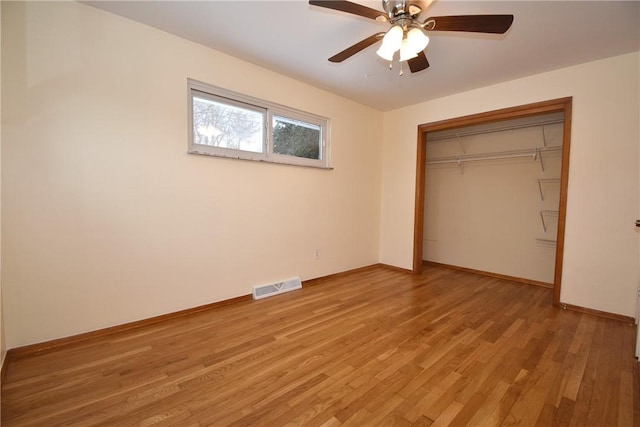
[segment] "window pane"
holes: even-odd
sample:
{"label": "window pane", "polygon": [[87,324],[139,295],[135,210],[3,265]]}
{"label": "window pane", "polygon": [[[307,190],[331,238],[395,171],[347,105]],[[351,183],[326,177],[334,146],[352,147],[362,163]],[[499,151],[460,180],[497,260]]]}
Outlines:
{"label": "window pane", "polygon": [[203,98],[193,95],[193,132],[194,144],[262,153],[264,145],[264,113],[261,112]]}
{"label": "window pane", "polygon": [[273,153],[311,159],[321,159],[321,126],[274,115],[273,120]]}

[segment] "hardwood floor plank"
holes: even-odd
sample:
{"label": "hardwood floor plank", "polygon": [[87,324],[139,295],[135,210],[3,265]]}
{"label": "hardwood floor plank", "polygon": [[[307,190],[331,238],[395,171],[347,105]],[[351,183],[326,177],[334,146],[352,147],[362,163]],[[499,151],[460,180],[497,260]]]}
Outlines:
{"label": "hardwood floor plank", "polygon": [[504,421],[510,413],[512,407],[517,400],[520,394],[524,384],[530,373],[526,369],[521,369],[513,382],[512,381],[493,411],[484,419],[480,422],[485,425],[493,425],[497,426],[502,425]]}
{"label": "hardwood floor plank", "polygon": [[[620,374],[619,390],[618,409],[618,426],[633,425],[634,417],[633,386],[634,365],[638,366],[638,362],[625,363],[623,362]],[[621,351],[629,347],[635,347],[635,343],[632,336],[629,334],[623,334],[622,339],[622,346]],[[635,332],[636,326],[634,325],[629,325],[629,328]]]}
{"label": "hardwood floor plank", "polygon": [[412,423],[412,427],[429,427],[433,424],[433,420],[432,420],[425,416],[421,416],[416,422]]}
{"label": "hardwood floor plank", "polygon": [[552,426],[568,426],[571,419],[573,413],[574,401],[563,397],[559,405],[555,411]]}
{"label": "hardwood floor plank", "polygon": [[[544,405],[537,418],[535,425],[535,427],[547,427],[552,425],[554,415],[556,408],[548,404],[544,404]],[[526,426],[527,424],[522,423]]]}
{"label": "hardwood floor plank", "polygon": [[214,426],[406,426],[575,425],[640,425],[640,382],[637,362],[633,355],[636,329],[624,323],[551,307],[551,290],[434,266],[426,266],[419,276],[378,266],[325,279],[298,291],[256,301],[245,300],[185,316],[65,346],[9,362],[2,388],[2,422],[4,426],[48,425],[112,426],[117,425]]}
{"label": "hardwood floor plank", "polygon": [[459,413],[463,406],[460,402],[452,401],[440,414],[438,418],[433,421],[432,427],[436,427],[449,426],[452,421],[458,413]]}
{"label": "hardwood floor plank", "polygon": [[391,412],[391,413],[381,420],[376,424],[371,424],[377,427],[411,427],[411,423],[403,417],[395,412]]}
{"label": "hardwood floor plank", "polygon": [[634,360],[632,364],[633,368],[633,426],[640,426],[640,364]]}
{"label": "hardwood floor plank", "polygon": [[[616,329],[603,335],[603,348],[608,350],[602,352],[600,362],[596,369],[592,394],[587,417],[587,422],[591,425],[617,425],[617,418],[618,410],[617,406],[619,390],[620,372],[620,367],[615,359],[615,355],[620,353],[620,337]],[[602,321],[605,325],[613,321],[607,319]]]}
{"label": "hardwood floor plank", "polygon": [[[436,411],[433,407],[453,384],[456,383],[461,376],[456,372],[454,371],[445,376],[441,381],[434,385],[414,407],[404,415],[409,421],[416,422],[420,417],[425,416],[434,421],[441,413],[441,411]],[[430,411],[435,414],[430,417],[426,412]]]}
{"label": "hardwood floor plank", "polygon": [[595,327],[583,376],[576,396],[573,414],[570,421],[570,426],[583,426],[587,425],[587,419],[590,405],[592,400],[592,396],[597,369],[602,363],[600,358],[601,352],[605,352],[602,347],[603,336],[605,329],[603,319],[598,319],[595,323]]}
{"label": "hardwood floor plank", "polygon": [[[464,412],[466,408],[463,408],[452,422],[452,425],[469,426],[492,426],[499,425],[499,421],[504,417],[499,416],[500,412],[498,405],[502,402],[504,397],[510,386],[508,382],[499,381],[477,408],[475,406],[470,406],[467,413]],[[468,416],[472,415],[467,421]],[[470,412],[474,414],[469,414]]]}

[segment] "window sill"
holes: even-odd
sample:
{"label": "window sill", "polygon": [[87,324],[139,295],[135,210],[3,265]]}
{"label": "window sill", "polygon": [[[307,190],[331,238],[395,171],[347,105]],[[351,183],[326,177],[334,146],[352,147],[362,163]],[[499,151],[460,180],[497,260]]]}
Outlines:
{"label": "window sill", "polygon": [[231,155],[213,154],[205,152],[194,150],[188,150],[187,154],[204,156],[209,157],[224,159],[231,159],[249,161],[267,163],[281,165],[294,166],[308,168],[328,170],[333,170],[334,168],[330,166],[318,165],[310,164],[298,163],[294,161],[289,161],[277,159],[270,159],[262,157],[251,158],[250,156],[242,157],[244,156]]}

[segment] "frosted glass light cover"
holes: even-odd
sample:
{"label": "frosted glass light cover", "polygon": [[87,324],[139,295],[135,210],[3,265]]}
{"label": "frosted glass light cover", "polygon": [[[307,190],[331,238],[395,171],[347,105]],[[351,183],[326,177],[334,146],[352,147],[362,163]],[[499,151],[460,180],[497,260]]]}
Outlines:
{"label": "frosted glass light cover", "polygon": [[408,31],[407,37],[407,41],[411,49],[416,53],[418,53],[426,48],[429,42],[429,38],[424,33],[421,29],[415,27]]}
{"label": "frosted glass light cover", "polygon": [[395,51],[394,51],[390,49],[385,49],[384,45],[377,50],[377,55],[386,60],[390,62],[393,61],[393,58]]}
{"label": "frosted glass light cover", "polygon": [[389,29],[383,38],[382,44],[382,48],[386,51],[390,51],[394,52],[400,49],[404,33],[403,29],[400,26],[396,25]]}
{"label": "frosted glass light cover", "polygon": [[400,61],[404,61],[417,57],[417,53],[413,50],[410,44],[406,38],[402,42],[400,50]]}

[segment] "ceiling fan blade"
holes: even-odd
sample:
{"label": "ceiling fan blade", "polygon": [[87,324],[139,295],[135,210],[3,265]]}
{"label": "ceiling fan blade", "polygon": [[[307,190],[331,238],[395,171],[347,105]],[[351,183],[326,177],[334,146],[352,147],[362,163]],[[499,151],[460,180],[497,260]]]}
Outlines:
{"label": "ceiling fan blade", "polygon": [[423,26],[425,30],[440,31],[455,31],[472,32],[487,33],[504,34],[510,27],[514,19],[513,15],[464,15],[460,16],[451,16],[431,17],[425,20]]}
{"label": "ceiling fan blade", "polygon": [[429,63],[423,50],[417,57],[408,60],[407,62],[412,73],[415,73],[423,70],[429,67]]}
{"label": "ceiling fan blade", "polygon": [[376,20],[380,20],[387,21],[388,19],[384,12],[379,11],[359,4],[344,0],[310,0],[308,4],[312,5],[327,8],[339,11],[345,12],[364,17]]}
{"label": "ceiling fan blade", "polygon": [[353,45],[333,56],[328,61],[338,63],[345,60],[355,54],[377,42],[382,39],[385,33],[381,32],[373,35]]}

